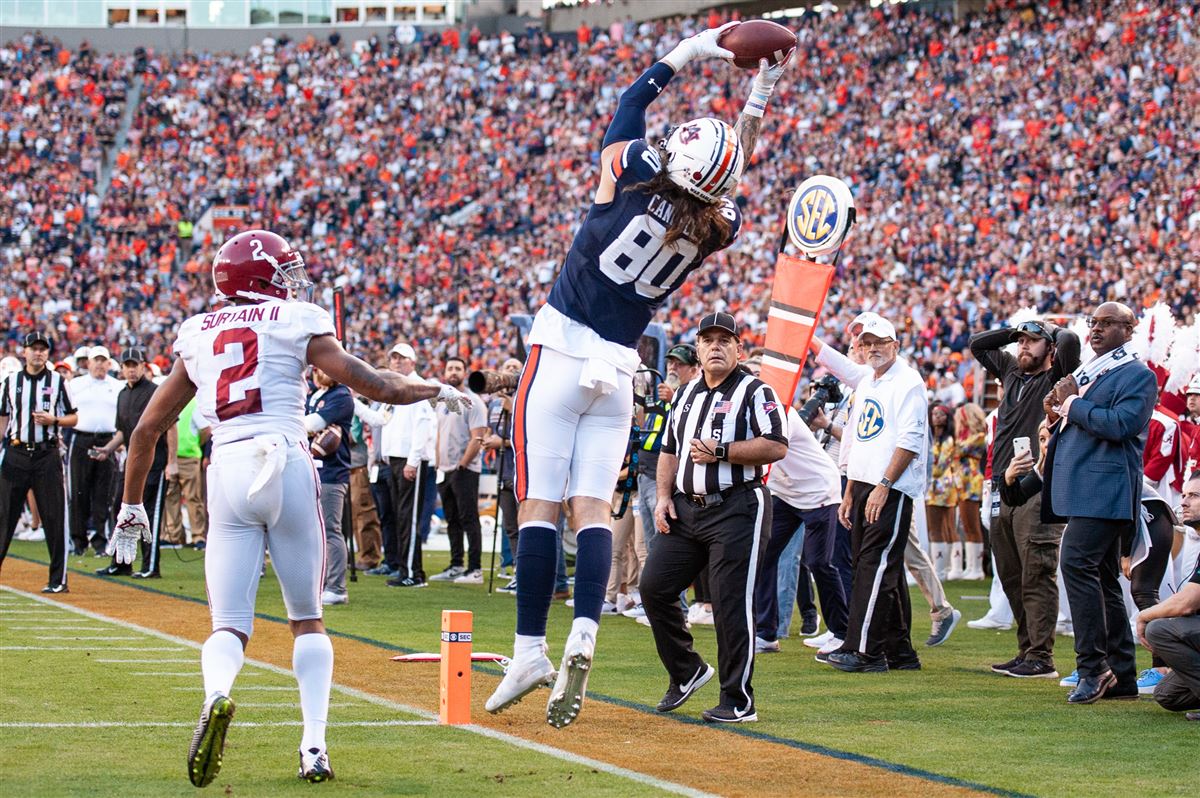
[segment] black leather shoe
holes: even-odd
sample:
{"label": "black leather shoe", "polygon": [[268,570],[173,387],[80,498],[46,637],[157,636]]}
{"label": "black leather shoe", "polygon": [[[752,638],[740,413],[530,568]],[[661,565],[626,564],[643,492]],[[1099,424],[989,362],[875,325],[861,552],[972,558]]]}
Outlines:
{"label": "black leather shoe", "polygon": [[1068,702],[1072,704],[1091,704],[1104,697],[1105,693],[1116,685],[1116,677],[1110,670],[1106,670],[1101,673],[1090,677],[1080,677],[1078,685],[1068,696]]}
{"label": "black leather shoe", "polygon": [[124,565],[110,564],[109,566],[96,570],[95,573],[101,576],[128,576],[133,574],[131,565]]}
{"label": "black leather shoe", "polygon": [[857,673],[872,672],[888,672],[888,664],[886,658],[882,656],[871,657],[865,656],[856,651],[837,651],[831,653],[828,658],[828,663],[836,668],[845,672]]}
{"label": "black leather shoe", "polygon": [[1131,680],[1124,683],[1118,681],[1103,694],[1102,698],[1106,700],[1135,700],[1139,698],[1139,692],[1136,680]]}
{"label": "black leather shoe", "polygon": [[903,671],[908,671],[921,670],[921,663],[917,654],[914,652],[908,655],[895,658],[889,657],[886,660],[888,670]]}

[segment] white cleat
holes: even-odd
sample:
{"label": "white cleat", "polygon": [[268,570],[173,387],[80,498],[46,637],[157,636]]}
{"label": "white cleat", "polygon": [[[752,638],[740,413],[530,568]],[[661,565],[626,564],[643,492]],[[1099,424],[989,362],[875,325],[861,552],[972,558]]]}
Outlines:
{"label": "white cleat", "polygon": [[320,783],[334,779],[334,773],[330,765],[328,755],[324,749],[315,748],[299,751],[300,757],[300,763],[298,778],[311,783]]}
{"label": "white cleat", "polygon": [[556,676],[552,663],[546,655],[547,647],[543,644],[535,654],[529,655],[523,659],[515,657],[511,660],[506,668],[504,677],[494,692],[485,703],[485,709],[490,713],[498,713],[512,706],[538,687],[552,685]]}
{"label": "white cleat", "polygon": [[584,632],[573,632],[567,642],[557,679],[553,687],[547,706],[547,722],[556,728],[562,728],[570,724],[578,717],[586,692],[587,682],[594,656],[595,640],[591,634]]}

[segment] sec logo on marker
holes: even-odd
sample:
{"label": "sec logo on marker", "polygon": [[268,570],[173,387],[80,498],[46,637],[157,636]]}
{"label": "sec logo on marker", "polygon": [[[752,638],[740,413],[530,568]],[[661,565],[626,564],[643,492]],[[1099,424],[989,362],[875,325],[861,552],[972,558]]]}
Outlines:
{"label": "sec logo on marker", "polygon": [[805,180],[793,195],[789,205],[787,219],[788,235],[793,244],[809,256],[815,256],[835,252],[841,245],[854,217],[854,200],[846,183],[837,178],[825,175],[818,175]]}

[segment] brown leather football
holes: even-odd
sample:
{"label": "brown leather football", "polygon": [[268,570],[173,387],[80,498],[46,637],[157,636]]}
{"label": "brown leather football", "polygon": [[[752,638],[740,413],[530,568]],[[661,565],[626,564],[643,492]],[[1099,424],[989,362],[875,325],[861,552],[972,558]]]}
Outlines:
{"label": "brown leather football", "polygon": [[766,58],[772,66],[782,61],[797,44],[797,37],[792,31],[780,24],[768,20],[757,19],[744,22],[722,33],[717,43],[735,54],[734,65],[746,69],[758,69],[760,59]]}
{"label": "brown leather football", "polygon": [[313,454],[318,457],[325,457],[336,452],[342,442],[342,434],[341,425],[333,424],[318,432],[313,439],[310,446]]}

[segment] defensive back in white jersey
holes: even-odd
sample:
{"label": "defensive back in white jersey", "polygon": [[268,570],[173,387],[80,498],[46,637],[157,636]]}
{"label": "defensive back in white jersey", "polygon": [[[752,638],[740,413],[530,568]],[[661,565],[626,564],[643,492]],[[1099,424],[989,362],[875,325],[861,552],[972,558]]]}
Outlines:
{"label": "defensive back in white jersey", "polygon": [[336,333],[329,312],[311,303],[273,300],[249,305],[236,305],[191,317],[180,326],[173,352],[182,359],[189,377],[197,389],[197,411],[212,424],[213,443],[217,445],[268,433],[282,434],[292,443],[306,439],[303,422],[306,387],[304,376],[309,341],[316,336]]}

